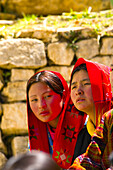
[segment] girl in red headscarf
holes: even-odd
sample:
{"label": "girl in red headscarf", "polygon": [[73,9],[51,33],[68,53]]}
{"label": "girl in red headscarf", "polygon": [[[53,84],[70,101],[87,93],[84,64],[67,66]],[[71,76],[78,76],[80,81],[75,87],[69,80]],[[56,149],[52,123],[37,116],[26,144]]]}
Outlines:
{"label": "girl in red headscarf", "polygon": [[[72,72],[71,81],[71,97],[74,104],[77,109],[84,112],[88,115],[88,118],[86,126],[87,132],[90,136],[92,136],[98,124],[99,124],[103,114],[107,111],[111,109],[111,103],[112,95],[110,79],[110,68],[104,65],[94,62],[86,60],[82,58],[79,58],[75,64],[74,68]],[[78,137],[76,145],[77,149],[80,150],[85,141],[83,137],[82,136],[82,129],[79,134]],[[81,168],[79,167],[81,160],[82,162],[82,157],[80,156],[79,159],[77,158],[74,163],[71,167],[77,169]],[[77,155],[79,156],[80,155],[82,154]],[[93,156],[92,153],[91,156]],[[94,152],[95,154],[95,149]]]}
{"label": "girl in red headscarf", "polygon": [[40,71],[42,72],[38,72],[29,79],[27,85],[27,102],[28,124],[28,130],[29,136],[30,150],[38,150],[43,151],[50,154],[60,167],[66,169],[71,165],[78,134],[83,127],[85,122],[86,116],[83,112],[79,112],[74,106],[70,98],[70,97],[67,84],[63,77],[62,77],[60,73],[52,71]]}

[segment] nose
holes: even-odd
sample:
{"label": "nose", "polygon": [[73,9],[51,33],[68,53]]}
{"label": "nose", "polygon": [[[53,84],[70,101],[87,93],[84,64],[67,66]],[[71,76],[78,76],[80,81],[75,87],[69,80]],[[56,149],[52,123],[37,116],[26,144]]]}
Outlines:
{"label": "nose", "polygon": [[44,99],[42,99],[44,98],[40,99],[38,104],[39,108],[45,108],[46,107],[46,103]]}
{"label": "nose", "polygon": [[76,89],[76,93],[75,91],[76,95],[80,95],[84,93],[82,87],[80,86]]}

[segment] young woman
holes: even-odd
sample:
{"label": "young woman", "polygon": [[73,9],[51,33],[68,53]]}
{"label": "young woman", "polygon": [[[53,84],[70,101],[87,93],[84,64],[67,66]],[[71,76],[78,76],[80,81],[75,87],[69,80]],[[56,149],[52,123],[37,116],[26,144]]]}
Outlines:
{"label": "young woman", "polygon": [[30,150],[40,150],[50,154],[60,167],[66,169],[71,165],[78,134],[83,127],[86,118],[86,114],[77,111],[72,102],[68,93],[68,87],[66,82],[60,73],[51,71],[40,71],[42,72],[38,72],[29,79],[27,85],[27,101],[28,123],[28,130],[29,136]]}
{"label": "young woman", "polygon": [[110,78],[110,68],[104,65],[94,62],[86,60],[82,58],[79,58],[75,64],[75,65],[72,72],[71,78],[71,82],[70,86],[71,90],[71,98],[73,102],[75,107],[80,111],[84,112],[88,115],[87,119],[88,118],[86,126],[81,130],[78,136],[78,137],[74,153],[74,158],[75,158],[85,152],[84,148],[85,149],[86,149],[88,145],[88,141],[90,141],[92,134],[93,136],[94,131],[99,123],[103,114],[111,108],[111,100],[112,96]]}

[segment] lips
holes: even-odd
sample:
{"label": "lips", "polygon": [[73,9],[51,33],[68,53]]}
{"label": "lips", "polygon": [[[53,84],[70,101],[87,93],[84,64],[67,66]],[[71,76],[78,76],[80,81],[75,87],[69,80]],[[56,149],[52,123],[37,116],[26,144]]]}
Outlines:
{"label": "lips", "polygon": [[76,103],[82,102],[86,99],[82,98],[78,98],[76,101]]}
{"label": "lips", "polygon": [[47,111],[43,111],[39,113],[41,114],[39,115],[46,116],[50,113]]}

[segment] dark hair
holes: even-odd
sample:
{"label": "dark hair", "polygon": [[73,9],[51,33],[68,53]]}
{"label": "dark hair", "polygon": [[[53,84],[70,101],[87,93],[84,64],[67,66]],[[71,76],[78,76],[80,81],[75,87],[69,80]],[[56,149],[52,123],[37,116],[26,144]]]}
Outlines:
{"label": "dark hair", "polygon": [[55,92],[61,95],[62,96],[64,88],[62,83],[59,77],[55,74],[51,72],[47,71],[44,71],[37,73],[29,79],[28,83],[27,84],[27,95],[32,84],[39,82],[42,82],[46,84]]}
{"label": "dark hair", "polygon": [[55,161],[51,158],[49,154],[46,153],[41,151],[35,151],[37,150],[29,152],[21,154],[20,154],[16,156],[11,157],[6,163],[2,170],[60,170],[60,168]]}
{"label": "dark hair", "polygon": [[76,72],[82,70],[83,70],[87,71],[86,64],[82,64],[78,66],[73,70],[71,77],[71,82],[73,78],[73,76],[75,73]]}

